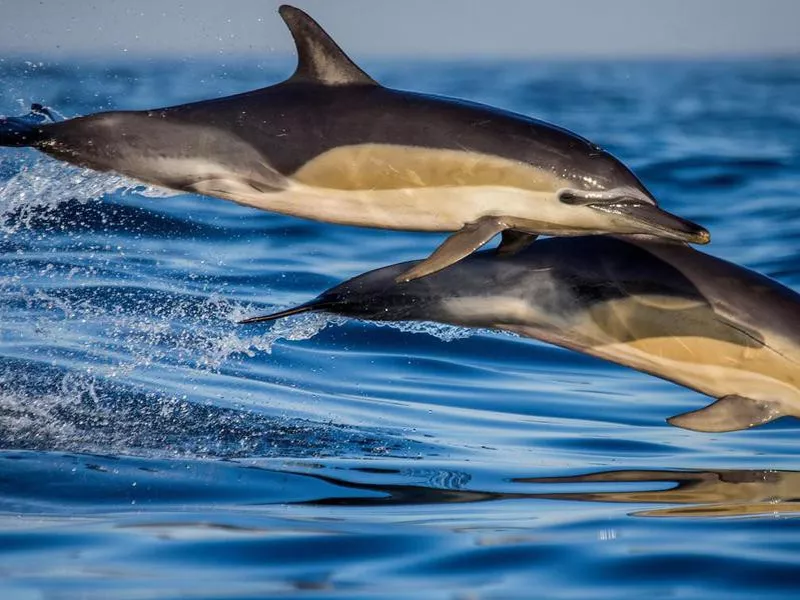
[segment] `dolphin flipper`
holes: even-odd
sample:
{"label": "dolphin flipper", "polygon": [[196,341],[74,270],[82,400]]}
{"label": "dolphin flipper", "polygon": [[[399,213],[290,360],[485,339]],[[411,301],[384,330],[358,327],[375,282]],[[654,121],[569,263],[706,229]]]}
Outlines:
{"label": "dolphin flipper", "polygon": [[491,216],[485,216],[473,222],[467,223],[458,231],[447,238],[430,256],[396,278],[396,282],[401,283],[411,281],[439,271],[464,258],[488,242],[497,234],[509,228],[508,224],[503,217]]}
{"label": "dolphin flipper", "polygon": [[784,415],[775,404],[735,395],[729,395],[721,398],[704,408],[674,416],[666,420],[672,425],[694,431],[709,432],[726,432],[742,430],[767,423]]}
{"label": "dolphin flipper", "polygon": [[539,235],[510,229],[502,231],[502,238],[496,253],[502,256],[507,256],[515,254],[519,252],[535,241]]}

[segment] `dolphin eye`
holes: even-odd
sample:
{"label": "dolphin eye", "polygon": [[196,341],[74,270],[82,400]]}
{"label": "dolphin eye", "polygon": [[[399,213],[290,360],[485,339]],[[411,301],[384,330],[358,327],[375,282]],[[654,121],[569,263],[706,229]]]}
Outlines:
{"label": "dolphin eye", "polygon": [[569,204],[575,204],[576,195],[572,192],[568,191],[564,191],[559,194],[559,199],[562,203]]}
{"label": "dolphin eye", "polygon": [[570,190],[565,190],[560,193],[558,197],[560,202],[570,205],[581,205],[586,204],[591,201],[591,200],[579,195],[575,192]]}

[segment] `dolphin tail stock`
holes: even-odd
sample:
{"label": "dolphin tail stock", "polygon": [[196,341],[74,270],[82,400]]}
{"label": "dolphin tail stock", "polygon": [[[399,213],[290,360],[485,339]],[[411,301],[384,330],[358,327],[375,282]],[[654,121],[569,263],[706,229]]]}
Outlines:
{"label": "dolphin tail stock", "polygon": [[33,146],[45,138],[41,125],[51,122],[55,122],[56,120],[51,110],[39,104],[32,104],[30,112],[25,115],[17,117],[0,117],[0,146],[17,147]]}
{"label": "dolphin tail stock", "polygon": [[272,321],[291,316],[304,313],[321,311],[332,303],[322,302],[318,300],[312,300],[312,301],[293,307],[279,311],[270,314],[253,317],[238,321],[238,324],[252,324]]}

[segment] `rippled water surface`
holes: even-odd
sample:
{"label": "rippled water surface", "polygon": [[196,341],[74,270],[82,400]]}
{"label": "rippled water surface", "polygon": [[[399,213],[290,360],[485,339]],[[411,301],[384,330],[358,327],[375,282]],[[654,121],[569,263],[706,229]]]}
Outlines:
{"label": "rippled water surface", "polygon": [[[664,418],[708,403],[698,394],[627,369],[508,335],[429,325],[383,326],[318,316],[293,318],[270,326],[238,326],[237,319],[309,299],[340,280],[373,268],[426,255],[442,236],[368,230],[312,223],[198,196],[178,195],[57,163],[30,150],[1,149],[0,168],[0,597],[12,599],[130,599],[298,597],[319,598],[791,598],[800,590],[800,502],[799,423],[792,418],[740,433],[708,435],[671,428]],[[669,210],[708,226],[714,238],[708,252],[747,265],[800,290],[800,62],[794,61],[709,63],[390,63],[370,65],[378,78],[389,85],[474,99],[554,121],[598,142],[628,162]],[[0,61],[0,114],[22,114],[33,100],[69,116],[116,108],[148,108],[244,91],[281,79],[290,64],[141,63],[115,66],[39,64]]]}

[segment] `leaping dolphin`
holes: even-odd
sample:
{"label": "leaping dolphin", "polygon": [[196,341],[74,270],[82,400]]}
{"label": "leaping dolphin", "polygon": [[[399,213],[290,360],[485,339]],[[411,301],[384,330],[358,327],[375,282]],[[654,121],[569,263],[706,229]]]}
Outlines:
{"label": "leaping dolphin", "polygon": [[707,243],[710,237],[704,228],[661,210],[651,194],[627,167],[595,144],[555,125],[475,103],[383,88],[353,62],[314,20],[297,8],[282,6],[279,10],[295,41],[299,62],[293,75],[277,85],[233,96],[153,110],[104,112],[55,123],[23,117],[0,119],[0,146],[32,146],[61,160],[101,171],[114,171],[159,186],[223,198],[262,209],[326,222],[400,230],[427,231],[456,231],[430,257],[399,277],[404,281],[420,277],[458,261],[503,231],[502,250],[511,253],[533,241],[537,235],[624,234],[642,233],[684,242]]}
{"label": "leaping dolphin", "polygon": [[264,321],[307,311],[321,311],[370,320],[389,321],[438,321],[452,324],[505,330],[592,355],[672,381],[718,399],[710,406],[667,419],[671,424],[692,430],[718,432],[746,429],[788,415],[800,417],[800,295],[767,277],[683,245],[636,239],[625,240],[607,236],[544,239],[512,256],[503,257],[492,251],[480,252],[440,272],[406,284],[395,284],[395,278],[415,263],[401,263],[364,274],[335,287],[305,305],[244,322]]}

